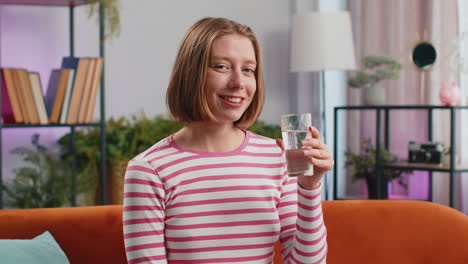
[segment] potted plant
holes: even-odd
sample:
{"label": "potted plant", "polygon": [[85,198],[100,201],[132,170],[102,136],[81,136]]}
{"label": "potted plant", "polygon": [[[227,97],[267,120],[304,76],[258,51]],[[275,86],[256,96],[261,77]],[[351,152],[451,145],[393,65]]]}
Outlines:
{"label": "potted plant", "polygon": [[[112,118],[106,121],[106,150],[108,194],[107,200],[112,204],[121,204],[123,200],[123,180],[126,167],[129,160],[150,147],[157,142],[182,128],[183,123],[173,121],[161,115],[151,118],[147,116],[143,113],[133,115],[130,119],[123,117],[116,119]],[[88,128],[75,132],[75,156],[73,156],[70,147],[70,134],[67,134],[60,139],[59,142],[63,150],[63,158],[70,160],[76,157],[78,170],[80,175],[92,176],[95,180],[95,188],[100,191],[98,180],[100,161],[99,137],[100,133],[99,128]],[[278,138],[282,135],[278,125],[269,125],[262,121],[257,121],[248,129],[263,136]],[[88,199],[88,203],[94,203],[100,199],[100,194],[98,190],[95,200]]]}
{"label": "potted plant", "polygon": [[[105,136],[106,140],[107,182],[108,195],[107,200],[112,204],[118,204],[122,203],[123,195],[123,178],[126,166],[128,161],[163,138],[176,131],[182,127],[182,123],[171,121],[161,116],[150,118],[143,113],[134,115],[129,119],[122,117],[117,119],[111,118],[106,122],[106,131]],[[91,193],[87,203],[94,203],[100,199],[100,188],[98,180],[100,161],[100,132],[99,128],[88,128],[75,132],[75,157],[72,153],[70,147],[70,134],[66,134],[59,140],[59,144],[62,146],[64,159],[71,160],[75,158],[77,161],[78,173],[82,175],[92,175],[95,180],[95,185],[97,192],[92,199],[93,193]]]}
{"label": "potted plant", "polygon": [[[60,160],[58,155],[52,152],[39,143],[39,134],[32,135],[32,148],[28,147],[18,147],[12,150],[12,154],[22,156],[24,166],[14,170],[15,176],[11,181],[7,181],[2,187],[6,194],[5,199],[6,206],[12,208],[40,208],[71,206],[71,188],[73,179],[68,166]],[[76,181],[76,192],[81,192],[87,189],[89,182],[82,178]]]}
{"label": "potted plant", "polygon": [[281,138],[281,129],[279,125],[273,124],[267,124],[267,123],[263,121],[257,120],[248,128],[248,130],[255,133],[272,139]]}
{"label": "potted plant", "polygon": [[389,56],[373,55],[367,55],[362,58],[362,61],[364,69],[358,72],[353,76],[348,79],[348,86],[355,88],[363,88],[365,92],[365,103],[368,105],[380,105],[385,103],[385,94],[383,88],[377,85],[380,82],[387,79],[398,79],[401,68],[401,64],[396,60]]}
{"label": "potted plant", "polygon": [[[444,147],[444,150],[442,154],[442,165],[448,167],[450,167],[451,163],[451,148],[450,146],[448,147]],[[455,153],[455,163],[458,163],[459,161],[457,153]]]}
{"label": "potted plant", "polygon": [[[361,147],[361,151],[359,154],[349,151],[345,152],[346,162],[344,167],[351,169],[352,178],[352,182],[356,182],[358,180],[365,180],[368,188],[368,199],[377,199],[377,189],[379,188],[383,191],[382,195],[386,200],[388,197],[387,183],[393,180],[397,180],[400,185],[407,189],[407,184],[401,176],[405,173],[410,173],[412,170],[393,168],[384,168],[381,170],[382,178],[381,186],[377,186],[377,176],[375,171],[376,161],[376,149],[372,144],[370,138],[363,141]],[[381,164],[391,163],[397,161],[397,157],[393,154],[382,147],[380,150],[380,160]]]}
{"label": "potted plant", "polygon": [[104,16],[105,32],[104,34],[106,39],[109,38],[118,36],[120,32],[120,7],[119,0],[89,0],[89,17],[93,17],[98,14],[99,10],[99,5],[101,5],[104,11]]}

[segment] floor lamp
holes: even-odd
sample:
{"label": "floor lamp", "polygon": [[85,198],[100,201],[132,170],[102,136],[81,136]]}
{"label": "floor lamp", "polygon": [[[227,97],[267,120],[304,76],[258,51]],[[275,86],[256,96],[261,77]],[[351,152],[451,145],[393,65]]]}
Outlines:
{"label": "floor lamp", "polygon": [[[330,13],[315,12],[302,13],[294,14],[292,18],[291,29],[290,56],[290,72],[321,72],[321,90],[320,95],[323,140],[326,144],[326,104],[325,91],[326,87],[325,78],[325,70],[346,70],[355,69],[356,65],[354,52],[354,48],[350,17],[349,12],[334,12]],[[328,177],[325,177],[325,192],[326,198],[328,201]]]}

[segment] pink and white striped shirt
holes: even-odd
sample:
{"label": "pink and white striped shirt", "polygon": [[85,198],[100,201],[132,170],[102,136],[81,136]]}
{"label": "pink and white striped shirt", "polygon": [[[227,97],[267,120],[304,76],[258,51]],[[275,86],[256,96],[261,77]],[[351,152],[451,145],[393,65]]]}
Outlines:
{"label": "pink and white striped shirt", "polygon": [[320,189],[308,191],[297,187],[297,180],[287,176],[283,153],[273,140],[247,131],[243,144],[232,152],[214,153],[188,150],[177,145],[170,136],[162,140],[129,162],[125,178],[124,211],[123,216],[125,245],[128,263],[168,263],[172,264],[199,263],[244,263],[255,264],[272,262],[274,244],[279,239],[282,244],[285,263],[325,263],[327,250],[326,233],[322,215]]}

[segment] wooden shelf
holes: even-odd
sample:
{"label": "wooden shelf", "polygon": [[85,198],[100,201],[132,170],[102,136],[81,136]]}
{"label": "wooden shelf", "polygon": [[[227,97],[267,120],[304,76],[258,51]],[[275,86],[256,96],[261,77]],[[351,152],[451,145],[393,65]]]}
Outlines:
{"label": "wooden shelf", "polygon": [[30,128],[49,127],[87,127],[100,126],[100,122],[94,122],[90,123],[86,123],[66,124],[57,123],[47,124],[0,124],[0,128]]}
{"label": "wooden shelf", "polygon": [[75,6],[88,4],[90,2],[87,0],[0,0],[0,5],[25,5],[46,6]]}
{"label": "wooden shelf", "polygon": [[[347,195],[343,197],[340,197],[336,200],[368,200],[368,196],[364,195]],[[389,193],[389,197],[388,200],[416,200],[413,198],[408,196],[400,195],[390,195]],[[417,200],[424,201],[431,201],[429,200],[421,199],[417,199]]]}
{"label": "wooden shelf", "polygon": [[[99,127],[99,140],[100,160],[99,173],[100,193],[106,193],[107,189],[106,168],[105,164],[106,158],[106,152],[105,113],[104,114],[105,105],[104,94],[105,86],[103,81],[105,76],[102,76],[99,92],[101,96],[100,106],[99,121],[95,121],[91,123],[63,124],[48,124],[44,125],[38,124],[24,124],[20,123],[14,124],[5,124],[0,122],[0,132],[5,129],[27,129],[27,128],[36,130],[44,128],[70,128],[70,143],[73,150],[76,145],[75,139],[76,137],[75,128],[95,127]],[[68,32],[70,54],[74,54],[76,41],[73,37],[73,30],[75,23],[73,12],[75,6],[80,6],[89,5],[92,0],[0,0],[0,7],[15,6],[18,8],[31,7],[35,8],[40,7],[56,11],[69,13],[68,20],[69,29]],[[99,36],[98,40],[99,52],[99,57],[104,58],[104,51],[105,47],[102,42],[104,27],[102,13],[99,12],[97,15],[99,19]],[[71,183],[70,186],[70,206],[76,206],[77,190],[76,184]],[[0,172],[0,209],[3,209],[3,177],[1,169]],[[96,205],[103,205],[108,204],[106,195],[101,195],[100,201],[96,201]],[[74,178],[78,177],[78,166],[71,166],[70,170]],[[78,161],[78,153],[74,152],[71,153],[74,164]],[[2,146],[0,146],[0,165],[2,162]],[[105,66],[104,63],[102,66],[104,71]],[[0,99],[0,110],[2,103]],[[46,38],[47,34],[42,37]],[[50,39],[52,43],[55,41]]]}
{"label": "wooden shelf", "polygon": [[[416,170],[420,169],[421,170],[425,170],[444,171],[450,171],[450,166],[446,166],[442,164],[438,164],[418,163],[398,162],[397,163],[385,164],[384,167],[389,167],[406,168]],[[461,170],[467,170],[468,172],[468,165],[466,164],[456,164],[454,169],[458,171]]]}
{"label": "wooden shelf", "polygon": [[[423,114],[427,114],[427,125],[426,129],[429,135],[428,140],[433,140],[431,131],[435,127],[433,123],[434,119],[433,113],[443,111],[449,112],[450,116],[450,139],[449,146],[457,146],[457,121],[456,114],[462,110],[466,111],[468,106],[452,106],[430,105],[381,105],[375,106],[357,105],[355,106],[342,106],[334,108],[334,120],[335,124],[334,131],[334,137],[335,141],[333,150],[335,163],[334,169],[333,198],[338,200],[337,193],[339,176],[338,168],[341,167],[338,161],[338,146],[343,145],[339,141],[338,131],[340,110],[347,111],[359,111],[361,110],[374,112],[376,114],[374,123],[376,127],[375,140],[375,145],[379,145],[391,142],[391,128],[390,115],[396,111],[421,110]],[[457,174],[468,172],[468,164],[454,164],[454,166],[447,166],[440,164],[433,164],[409,163],[406,161],[394,163],[384,163],[380,157],[377,168],[377,174],[382,178],[382,169],[390,168],[434,172],[444,172],[449,179],[449,193],[449,206],[455,208],[456,206],[458,184],[456,180]],[[433,184],[429,184],[429,199],[433,201]],[[432,173],[429,178],[432,180]],[[382,196],[382,189],[379,195]]]}
{"label": "wooden shelf", "polygon": [[389,200],[416,200],[425,201],[429,201],[431,200],[418,198],[417,199],[404,195],[389,195]]}

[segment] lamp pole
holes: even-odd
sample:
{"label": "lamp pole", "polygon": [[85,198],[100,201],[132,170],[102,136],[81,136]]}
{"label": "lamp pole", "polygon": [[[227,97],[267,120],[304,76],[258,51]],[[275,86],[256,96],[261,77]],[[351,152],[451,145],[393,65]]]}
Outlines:
{"label": "lamp pole", "polygon": [[321,75],[320,81],[321,79],[321,96],[322,112],[322,116],[321,114],[322,119],[323,143],[325,144],[327,143],[326,138],[326,103],[325,88],[326,90],[325,83],[325,71],[324,70],[320,71]]}
{"label": "lamp pole", "polygon": [[[327,144],[326,117],[326,108],[325,81],[325,70],[347,70],[355,68],[354,47],[351,26],[351,22],[349,12],[310,12],[294,14],[292,18],[291,27],[290,64],[290,70],[294,72],[320,72],[319,102],[321,114],[321,127],[323,143]],[[329,199],[330,194],[328,189],[329,183],[327,172],[323,179],[325,199]]]}
{"label": "lamp pole", "polygon": [[[322,113],[321,118],[322,116],[322,130],[323,136],[322,136],[324,145],[325,144],[327,144],[326,137],[326,101],[325,88],[326,90],[325,83],[325,70],[321,70],[320,73],[321,90],[320,94],[321,94]],[[328,172],[326,172],[324,176],[324,181],[323,179],[324,184],[325,196],[325,200],[329,200],[329,195],[330,197],[328,185],[329,187],[328,180]]]}

